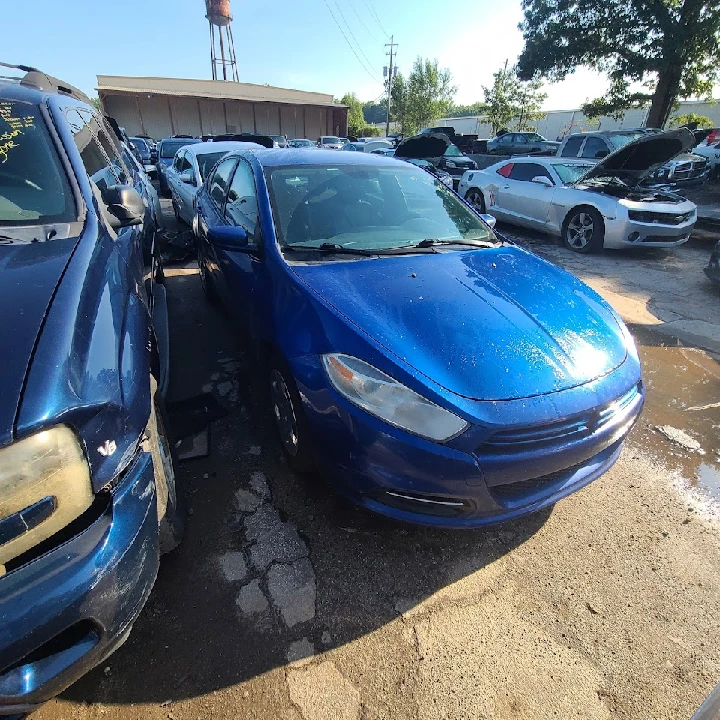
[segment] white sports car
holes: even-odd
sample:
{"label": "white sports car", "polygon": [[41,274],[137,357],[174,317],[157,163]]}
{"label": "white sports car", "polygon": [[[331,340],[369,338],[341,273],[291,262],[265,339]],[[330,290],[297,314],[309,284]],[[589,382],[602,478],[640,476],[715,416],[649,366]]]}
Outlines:
{"label": "white sports car", "polygon": [[644,136],[595,163],[556,157],[517,157],[502,161],[482,170],[464,172],[457,193],[481,213],[489,213],[499,220],[536,229],[561,237],[567,247],[579,253],[596,252],[603,248],[646,247],[672,247],[687,242],[696,221],[696,205],[676,194],[661,190],[640,187],[640,182],[676,155],[687,150],[695,140],[686,129]]}

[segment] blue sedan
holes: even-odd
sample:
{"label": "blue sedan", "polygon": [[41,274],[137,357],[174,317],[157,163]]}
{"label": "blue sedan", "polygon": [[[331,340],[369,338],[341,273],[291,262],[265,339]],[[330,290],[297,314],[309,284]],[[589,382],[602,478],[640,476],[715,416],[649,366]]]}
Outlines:
{"label": "blue sedan", "polygon": [[267,381],[279,436],[290,466],[299,473],[319,469],[343,494],[364,507],[401,520],[448,527],[473,527],[510,519],[547,506],[591,482],[612,467],[644,404],[644,389],[636,347],[621,319],[596,293],[574,277],[495,235],[478,214],[433,176],[405,162],[366,154],[263,149],[229,154],[217,166],[198,194],[195,224],[201,279],[209,298],[223,303],[247,332]]}

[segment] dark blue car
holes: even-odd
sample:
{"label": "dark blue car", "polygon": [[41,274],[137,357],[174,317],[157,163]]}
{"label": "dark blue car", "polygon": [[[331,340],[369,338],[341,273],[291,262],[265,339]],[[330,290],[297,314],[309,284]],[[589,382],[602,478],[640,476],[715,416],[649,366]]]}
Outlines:
{"label": "dark blue car", "polygon": [[512,518],[545,507],[594,480],[612,466],[644,403],[644,390],[636,347],[621,319],[595,292],[566,272],[497,237],[478,215],[435,177],[405,162],[363,154],[289,149],[235,152],[220,161],[198,194],[196,226],[201,279],[207,295],[222,302],[248,332],[262,368],[266,368],[273,415],[289,463],[297,472],[318,468],[346,495],[366,508],[403,520],[450,527],[473,527]]}
{"label": "dark blue car", "polygon": [[141,258],[146,208],[123,161],[118,142],[83,94],[52,78],[32,70],[16,81],[0,80],[0,305],[2,374],[0,393],[0,715],[23,712],[48,700],[105,658],[123,642],[148,597],[156,577],[160,549],[170,549],[179,542],[182,526],[160,390],[167,381],[167,332],[152,320],[164,315],[162,270],[156,263],[146,271]]}

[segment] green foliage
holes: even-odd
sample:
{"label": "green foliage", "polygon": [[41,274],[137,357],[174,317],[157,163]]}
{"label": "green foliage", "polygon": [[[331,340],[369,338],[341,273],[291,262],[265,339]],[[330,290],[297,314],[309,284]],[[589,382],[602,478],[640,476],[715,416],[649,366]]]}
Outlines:
{"label": "green foliage", "polygon": [[538,77],[525,83],[519,80],[515,67],[508,67],[508,60],[493,76],[494,80],[492,87],[483,87],[485,99],[485,108],[481,115],[482,121],[491,124],[493,134],[497,133],[501,128],[509,128],[514,119],[516,130],[526,130],[533,129],[530,122],[543,118],[545,114],[541,109],[542,104],[548,95],[542,91],[542,82]]}
{"label": "green foliage", "polygon": [[[717,80],[720,66],[720,6],[716,0],[562,0],[521,0],[525,18],[521,25],[526,44],[518,62],[519,75],[524,81],[540,76],[553,81],[562,80],[579,66],[587,66],[608,74],[612,86],[606,96],[589,102],[582,110],[596,118],[605,114],[617,117],[627,109],[651,102],[647,125],[660,127],[664,125],[678,97],[708,96]],[[646,92],[630,91],[636,85],[647,88]]]}
{"label": "green foliage", "polygon": [[348,134],[355,136],[360,135],[361,131],[365,126],[366,122],[364,117],[362,104],[354,93],[347,93],[340,99],[340,104],[348,106]]}
{"label": "green foliage", "polygon": [[378,137],[385,134],[383,129],[373,126],[367,125],[363,127],[359,137]]}
{"label": "green foliage", "polygon": [[90,101],[93,107],[102,113],[103,111],[102,105],[100,100],[99,97],[91,97]]}
{"label": "green foliage", "polygon": [[681,127],[685,126],[697,128],[709,128],[713,127],[713,121],[708,117],[691,112],[676,116],[671,118],[669,122],[670,126],[677,126]]}
{"label": "green foliage", "polygon": [[463,105],[453,104],[448,110],[448,117],[465,117],[478,116],[482,114],[486,111],[486,103],[479,101],[469,105]]}
{"label": "green foliage", "polygon": [[456,89],[452,84],[452,77],[449,70],[440,68],[437,60],[422,59],[418,57],[413,64],[413,68],[406,81],[400,72],[394,79],[391,94],[391,107],[394,119],[399,121],[401,132],[406,135],[413,135],[447,113],[452,104]]}
{"label": "green foliage", "polygon": [[387,106],[386,102],[380,102],[371,101],[363,103],[363,114],[366,123],[371,124],[385,122],[387,117]]}

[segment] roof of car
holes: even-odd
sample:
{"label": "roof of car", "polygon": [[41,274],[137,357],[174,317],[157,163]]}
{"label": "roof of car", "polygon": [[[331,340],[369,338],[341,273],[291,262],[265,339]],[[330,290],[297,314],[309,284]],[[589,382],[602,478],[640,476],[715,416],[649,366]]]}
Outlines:
{"label": "roof of car", "polygon": [[252,149],[262,147],[256,143],[236,141],[228,141],[212,142],[207,142],[195,143],[188,146],[188,151],[195,155],[212,154],[220,152],[230,152],[234,150],[239,150]]}
{"label": "roof of car", "polygon": [[90,103],[89,97],[73,86],[36,69],[22,65],[16,65],[0,62],[1,67],[20,72],[9,77],[5,76],[0,79],[0,96],[6,99],[13,99],[22,100],[36,104],[43,102],[49,95],[60,95],[74,98],[83,102]]}
{"label": "roof of car", "polygon": [[269,149],[263,148],[258,150],[253,149],[252,153],[263,167],[276,167],[296,165],[350,165],[354,164],[361,165],[397,165],[399,161],[386,157],[369,153],[358,153],[340,152],[333,150],[314,149],[310,151],[302,148],[281,148]]}

